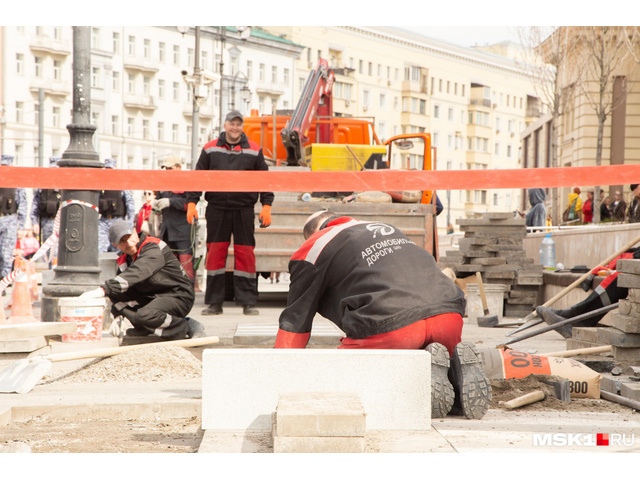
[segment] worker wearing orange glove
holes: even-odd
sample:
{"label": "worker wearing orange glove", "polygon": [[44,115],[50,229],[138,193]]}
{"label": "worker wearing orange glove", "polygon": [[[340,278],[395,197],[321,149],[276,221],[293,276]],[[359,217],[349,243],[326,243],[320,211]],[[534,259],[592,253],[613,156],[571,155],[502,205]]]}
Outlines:
{"label": "worker wearing orange glove", "polygon": [[[207,256],[206,260],[207,280],[205,295],[205,302],[207,306],[201,313],[205,315],[215,315],[223,313],[222,305],[226,297],[225,287],[226,261],[231,238],[233,236],[235,261],[233,275],[233,292],[236,303],[243,306],[243,314],[248,315],[257,315],[257,279],[254,250],[255,246],[255,218],[254,213],[255,205],[259,199],[262,206],[259,216],[260,228],[267,228],[271,223],[271,208],[274,198],[273,192],[215,192],[209,191],[204,193],[207,206],[205,217],[207,225]],[[208,143],[204,146],[196,166],[196,170],[268,170],[262,150],[259,145],[249,140],[243,132],[244,119],[239,111],[231,111],[225,118],[224,129],[219,138]],[[196,204],[200,197],[199,193],[188,198],[189,202]],[[187,210],[187,216],[189,217],[195,210]]]}
{"label": "worker wearing orange glove", "polygon": [[[162,215],[161,227],[159,237],[164,240],[177,258],[195,287],[196,282],[193,261],[195,238],[195,229],[191,226],[197,217],[194,203],[189,203],[190,192],[176,191],[160,191],[151,204],[153,209]],[[182,170],[182,163],[179,157],[172,155],[168,156],[160,167],[165,170]],[[196,217],[191,221],[190,210]]]}

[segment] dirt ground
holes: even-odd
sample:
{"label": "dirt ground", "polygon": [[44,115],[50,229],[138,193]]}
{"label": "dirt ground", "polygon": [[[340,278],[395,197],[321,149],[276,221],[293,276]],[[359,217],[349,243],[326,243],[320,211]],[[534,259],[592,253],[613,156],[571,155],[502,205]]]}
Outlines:
{"label": "dirt ground", "polygon": [[[195,417],[187,419],[169,419],[160,421],[131,419],[122,421],[89,419],[85,421],[64,421],[45,418],[38,418],[22,423],[14,423],[0,429],[0,451],[30,451],[34,453],[184,453],[197,452],[204,433],[200,428],[202,419]],[[152,348],[138,350],[91,362],[81,369],[56,376],[52,375],[44,378],[44,383],[60,382],[65,383],[143,382],[169,381],[178,378],[197,378],[201,376],[201,360],[195,357],[199,354],[180,347],[159,345]],[[628,408],[605,400],[585,399],[574,399],[569,403],[562,402],[554,397],[552,388],[540,380],[551,378],[532,375],[521,380],[492,381],[492,409],[501,409],[500,401],[507,401],[540,388],[547,394],[545,400],[520,408],[530,411],[568,411],[629,412]]]}

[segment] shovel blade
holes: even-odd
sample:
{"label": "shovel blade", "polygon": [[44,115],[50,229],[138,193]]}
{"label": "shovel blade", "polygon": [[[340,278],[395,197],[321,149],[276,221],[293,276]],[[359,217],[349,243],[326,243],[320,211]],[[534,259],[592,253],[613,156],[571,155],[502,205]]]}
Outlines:
{"label": "shovel blade", "polygon": [[32,360],[26,359],[22,359],[13,363],[0,372],[0,393],[27,393],[48,373],[52,366],[51,360],[41,359]]}

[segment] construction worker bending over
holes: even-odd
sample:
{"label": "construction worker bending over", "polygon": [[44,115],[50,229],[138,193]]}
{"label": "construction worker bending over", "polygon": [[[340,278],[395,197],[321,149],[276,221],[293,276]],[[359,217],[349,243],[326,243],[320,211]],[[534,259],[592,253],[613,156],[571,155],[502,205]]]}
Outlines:
{"label": "construction worker bending over", "polygon": [[[195,294],[191,281],[169,247],[161,240],[143,233],[139,236],[126,220],[118,219],[109,228],[109,240],[123,253],[118,259],[118,275],[113,279],[107,280],[103,286],[83,294],[78,298],[98,298],[107,296],[112,303],[112,314],[116,317],[126,317],[133,327],[126,330],[127,336],[157,336],[164,340],[175,340],[204,336],[204,329],[199,322],[187,316],[194,304]],[[115,319],[121,326],[122,318]]]}
{"label": "construction worker bending over", "polygon": [[287,305],[280,316],[275,348],[305,348],[309,340],[314,316],[318,313],[336,324],[346,335],[338,348],[411,349],[426,349],[432,354],[432,417],[444,417],[450,412],[464,415],[468,418],[481,418],[487,411],[491,398],[490,383],[481,368],[481,360],[475,345],[460,342],[466,301],[462,290],[437,268],[434,257],[410,240],[397,228],[389,224],[359,221],[349,217],[340,217],[329,211],[319,211],[307,218],[303,231],[306,241],[289,262],[291,281]]}

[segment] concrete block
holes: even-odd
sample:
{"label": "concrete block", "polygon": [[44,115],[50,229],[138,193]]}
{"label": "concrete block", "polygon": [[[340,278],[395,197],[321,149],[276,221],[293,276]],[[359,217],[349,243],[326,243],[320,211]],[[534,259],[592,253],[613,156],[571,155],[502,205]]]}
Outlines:
{"label": "concrete block", "polygon": [[594,343],[598,343],[598,333],[599,327],[572,327],[572,338],[576,340]]}
{"label": "concrete block", "polygon": [[[602,344],[595,342],[591,342],[582,340],[578,340],[574,338],[566,339],[566,349],[571,350],[601,346]],[[585,328],[584,326],[579,328]],[[572,332],[573,335],[573,329]]]}
{"label": "concrete block", "polygon": [[366,415],[360,399],[356,393],[350,392],[293,392],[289,393],[282,393],[279,397],[276,412],[276,423],[275,436],[282,437],[343,437],[364,436],[366,428]]}
{"label": "concrete block", "polygon": [[627,382],[620,384],[620,395],[635,401],[640,401],[640,383],[636,382]]}
{"label": "concrete block", "polygon": [[629,315],[614,311],[611,314],[611,323],[613,327],[623,332],[628,333],[640,334],[640,317]]}
{"label": "concrete block", "polygon": [[353,392],[357,393],[367,414],[367,429],[429,430],[431,426],[430,375],[430,354],[421,350],[270,349],[205,349],[202,358],[202,428],[226,430],[271,430],[271,414],[276,410],[279,394],[287,392]]}
{"label": "concrete block", "polygon": [[638,289],[630,289],[628,292],[627,299],[625,300],[635,303],[640,303],[640,290]]}
{"label": "concrete block", "polygon": [[633,289],[640,289],[640,275],[625,273],[620,273],[617,278],[617,283],[618,287],[621,287]]}
{"label": "concrete block", "polygon": [[604,327],[599,329],[598,336],[598,342],[619,347],[640,347],[640,334],[628,333],[623,332],[615,328],[608,328]]}
{"label": "concrete block", "polygon": [[470,264],[475,265],[501,265],[506,264],[506,259],[499,257],[492,257],[486,256],[488,257],[476,258],[471,258]]}
{"label": "concrete block", "polygon": [[[482,214],[482,219],[489,220],[502,220],[515,219],[513,211],[506,211],[504,212],[486,212]],[[519,219],[520,221],[524,221],[523,219]]]}
{"label": "concrete block", "polygon": [[619,259],[616,264],[616,270],[619,272],[640,275],[640,260],[634,259]]}
{"label": "concrete block", "polygon": [[616,346],[612,346],[612,352],[614,359],[618,362],[627,364],[640,362],[640,348],[627,348]]}
{"label": "concrete block", "polygon": [[364,437],[274,437],[273,442],[274,453],[364,453]]}
{"label": "concrete block", "polygon": [[42,336],[38,336],[34,337],[30,337],[18,339],[0,340],[0,353],[30,353],[47,345],[46,337]]}

